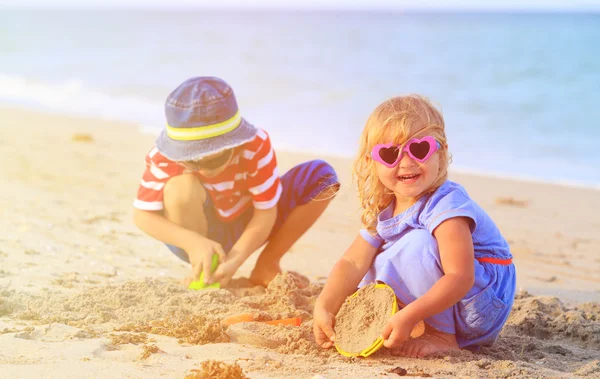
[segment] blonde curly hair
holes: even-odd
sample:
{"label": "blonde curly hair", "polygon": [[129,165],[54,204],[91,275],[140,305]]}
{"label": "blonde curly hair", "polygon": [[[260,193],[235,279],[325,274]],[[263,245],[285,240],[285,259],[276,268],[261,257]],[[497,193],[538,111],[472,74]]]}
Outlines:
{"label": "blonde curly hair", "polygon": [[380,104],[370,115],[361,136],[359,152],[354,162],[353,171],[353,177],[357,184],[361,207],[361,220],[364,227],[371,233],[376,233],[377,217],[394,199],[394,193],[390,191],[382,184],[377,175],[375,162],[371,157],[371,149],[377,144],[392,142],[399,145],[403,144],[414,136],[432,135],[442,146],[438,151],[440,158],[440,165],[438,175],[434,182],[421,196],[434,192],[446,181],[448,174],[447,170],[451,158],[447,148],[447,141],[445,133],[445,125],[441,112],[425,97],[413,94],[405,96],[394,97]]}

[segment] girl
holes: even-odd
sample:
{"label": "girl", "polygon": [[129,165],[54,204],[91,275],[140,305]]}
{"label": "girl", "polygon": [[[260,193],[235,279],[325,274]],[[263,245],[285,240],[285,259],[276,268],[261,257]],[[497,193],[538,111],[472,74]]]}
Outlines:
{"label": "girl", "polygon": [[[469,196],[463,187],[447,179],[447,171],[450,160],[442,115],[426,98],[415,95],[393,98],[379,105],[370,116],[363,131],[359,153],[354,165],[354,174],[358,184],[364,227],[340,260],[335,265],[315,305],[313,330],[317,344],[325,348],[333,346],[335,317],[345,299],[359,287],[375,281],[383,282],[392,287],[402,309],[390,318],[382,333],[385,347],[393,348],[392,354],[413,357],[422,357],[454,349],[490,345],[495,341],[510,313],[515,291],[515,269],[507,243],[490,217]],[[426,323],[425,333],[420,338],[408,339],[412,329],[421,319]]]}

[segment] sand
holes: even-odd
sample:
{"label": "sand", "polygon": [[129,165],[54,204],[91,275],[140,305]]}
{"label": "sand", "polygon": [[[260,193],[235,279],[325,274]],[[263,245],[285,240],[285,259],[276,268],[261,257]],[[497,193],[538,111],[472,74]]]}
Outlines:
{"label": "sand", "polygon": [[243,371],[238,364],[228,364],[218,361],[211,360],[209,361],[202,362],[201,368],[192,370],[192,374],[186,375],[185,379],[247,379],[248,377],[244,375]]}
{"label": "sand", "polygon": [[335,340],[336,347],[349,354],[355,355],[372,346],[380,336],[393,311],[394,293],[387,288],[376,288],[376,284],[374,283],[363,287],[352,296],[347,298],[337,314],[335,327],[336,341]]}
{"label": "sand", "polygon": [[[131,220],[131,205],[143,167],[143,158],[155,137],[138,133],[134,125],[0,108],[0,184],[0,352],[1,377],[36,378],[126,377],[131,378],[183,378],[189,375],[260,378],[356,378],[395,377],[399,374],[439,377],[536,377],[545,378],[600,377],[600,218],[599,191],[452,173],[451,178],[460,182],[497,223],[511,245],[517,267],[519,292],[513,311],[499,339],[494,347],[424,360],[392,357],[384,347],[368,358],[344,358],[333,349],[321,350],[313,342],[311,315],[314,303],[332,266],[356,236],[359,227],[356,196],[350,181],[350,161],[331,157],[342,181],[342,190],[320,220],[283,259],[283,268],[291,271],[279,276],[268,288],[250,286],[247,279],[257,255],[243,265],[230,288],[191,292],[178,283],[190,270],[163,246],[137,230]],[[241,313],[252,313],[258,322],[299,316],[303,321],[300,327],[251,323],[222,327],[220,320]],[[278,159],[283,171],[310,156],[279,152]],[[277,342],[271,345],[260,344],[266,340]]]}

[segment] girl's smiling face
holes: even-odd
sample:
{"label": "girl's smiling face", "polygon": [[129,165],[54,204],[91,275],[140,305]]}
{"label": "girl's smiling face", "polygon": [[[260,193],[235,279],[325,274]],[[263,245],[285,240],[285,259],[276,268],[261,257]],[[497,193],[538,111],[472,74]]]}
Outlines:
{"label": "girl's smiling face", "polygon": [[[409,206],[415,203],[419,197],[431,187],[437,179],[440,171],[440,160],[439,151],[434,152],[423,164],[414,160],[404,151],[398,164],[394,167],[390,168],[378,162],[375,162],[377,174],[382,184],[389,190],[393,192],[398,203],[406,204]],[[414,138],[420,138],[424,136],[417,134]]]}
{"label": "girl's smiling face", "polygon": [[[369,231],[375,231],[379,214],[395,200],[396,204],[395,212],[399,212],[415,203],[420,197],[434,191],[447,180],[447,170],[450,160],[445,132],[445,124],[441,112],[425,97],[418,95],[409,95],[390,98],[379,105],[371,112],[361,135],[359,151],[354,163],[353,174],[357,184],[362,211],[361,221]],[[391,145],[402,148],[413,138],[419,139],[418,146],[408,147],[412,156],[402,150],[402,155],[398,155],[399,151],[388,150]],[[424,151],[425,146],[421,146],[422,139],[428,136],[432,138],[425,139],[435,144],[437,150]],[[387,150],[381,151],[383,146],[377,146],[383,144]]]}

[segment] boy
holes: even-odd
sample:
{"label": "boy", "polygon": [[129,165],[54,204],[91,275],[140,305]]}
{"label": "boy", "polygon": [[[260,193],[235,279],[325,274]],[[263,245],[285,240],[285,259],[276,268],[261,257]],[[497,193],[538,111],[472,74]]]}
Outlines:
{"label": "boy", "polygon": [[[243,262],[257,249],[268,241],[249,278],[253,283],[266,286],[280,271],[280,259],[320,216],[339,188],[337,174],[327,162],[316,160],[297,165],[280,178],[275,157],[267,132],[253,126],[240,116],[233,90],[223,80],[213,77],[195,77],[184,82],[168,96],[165,106],[167,125],[146,157],[146,166],[134,205],[134,223],[143,231],[166,244],[173,253],[192,265],[192,276],[184,280],[185,286],[197,279],[203,270],[206,283],[218,282],[225,286]],[[218,254],[220,263],[217,270],[210,274],[212,254]]]}

